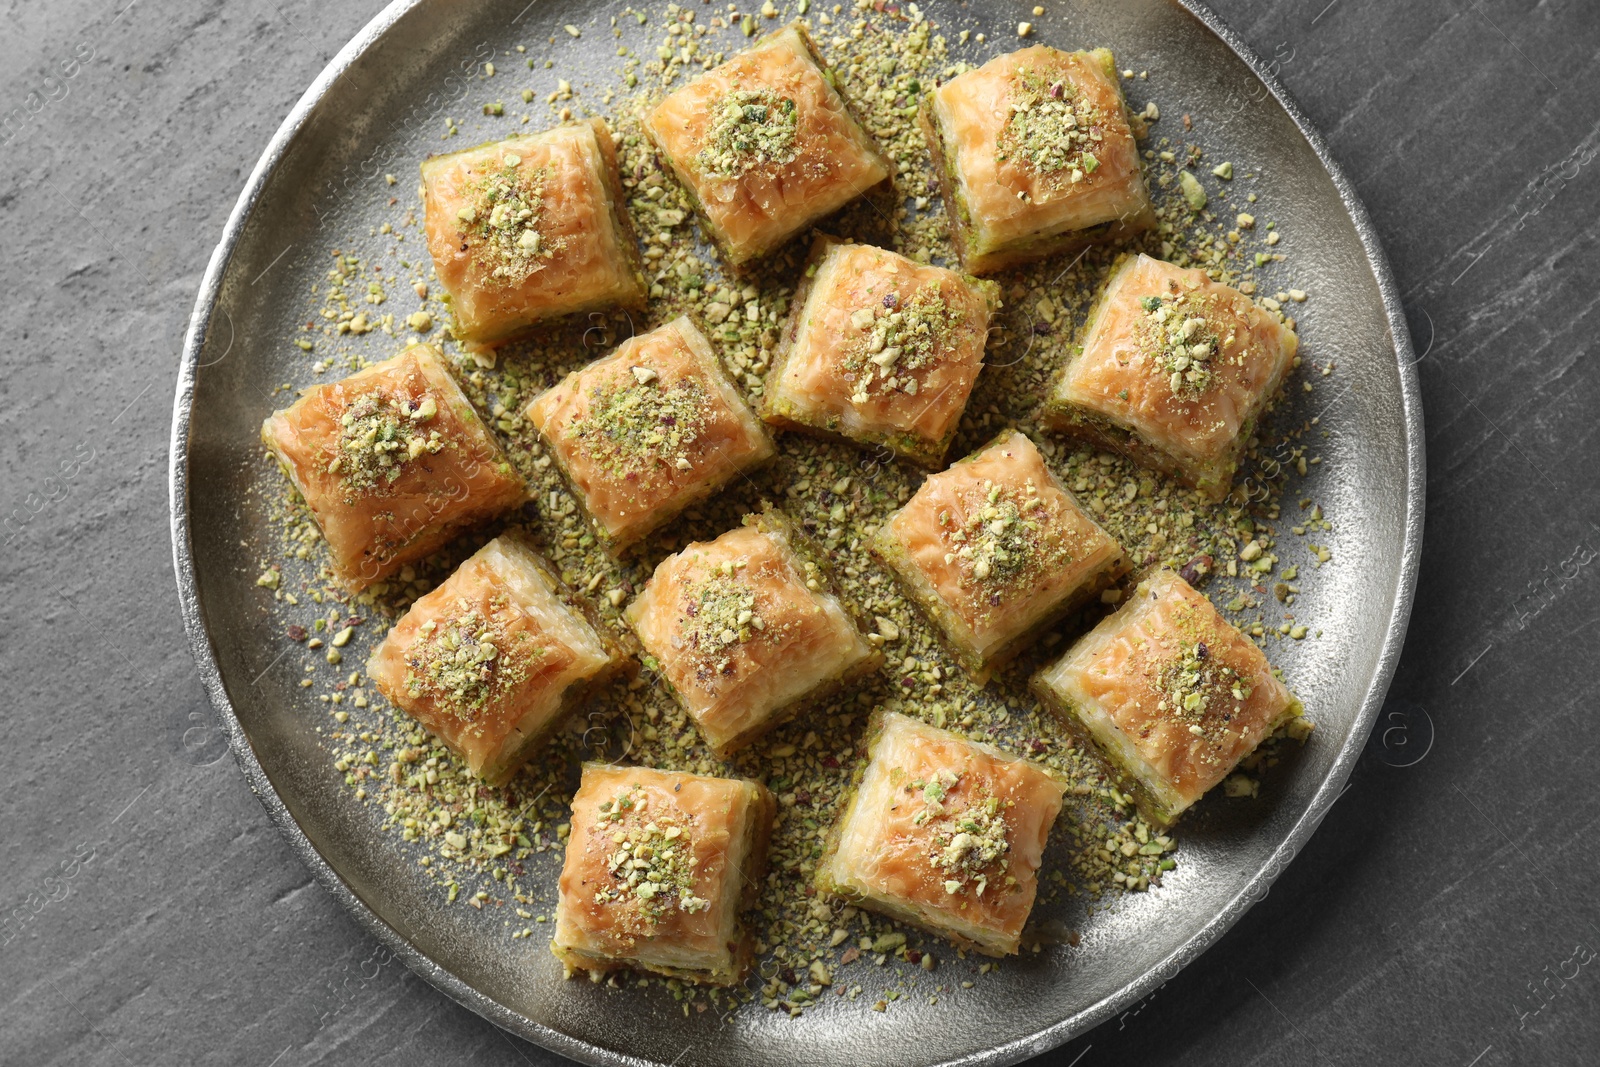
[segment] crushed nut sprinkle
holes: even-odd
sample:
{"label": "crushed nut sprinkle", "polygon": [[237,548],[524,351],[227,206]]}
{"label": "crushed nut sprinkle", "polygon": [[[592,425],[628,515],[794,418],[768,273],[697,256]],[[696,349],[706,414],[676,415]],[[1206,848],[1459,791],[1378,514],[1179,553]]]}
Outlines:
{"label": "crushed nut sprinkle", "polygon": [[963,316],[947,304],[938,281],[922,285],[902,307],[898,294],[892,292],[854,312],[850,324],[863,334],[844,361],[845,379],[854,383],[851,403],[865,405],[873,394],[884,395],[898,391],[915,397],[921,384],[915,373],[945,358],[960,340]]}
{"label": "crushed nut sprinkle", "polygon": [[1238,336],[1231,328],[1225,336],[1219,335],[1210,315],[1215,309],[1216,297],[1184,293],[1166,296],[1148,296],[1141,299],[1143,313],[1134,330],[1141,352],[1151,359],[1156,370],[1165,376],[1174,395],[1187,400],[1194,400],[1205,394],[1215,379],[1215,369]]}
{"label": "crushed nut sprinkle", "polygon": [[[518,631],[514,639],[517,646],[514,655],[508,647],[512,642],[504,628],[472,607],[464,598],[457,603],[457,614],[441,620],[426,620],[419,629],[419,639],[406,653],[408,693],[415,699],[427,694],[460,718],[469,718],[483,709],[492,698],[526,678],[526,664],[543,653],[526,632]],[[494,606],[504,608],[503,599],[498,597]]]}
{"label": "crushed nut sprinkle", "polygon": [[337,452],[327,467],[328,473],[338,475],[349,492],[359,494],[384,490],[399,478],[407,462],[426,452],[438,453],[447,446],[437,430],[427,430],[426,425],[438,414],[438,402],[429,394],[415,401],[374,390],[357,396],[341,413]]}
{"label": "crushed nut sprinkle", "polygon": [[1010,850],[1009,827],[1001,811],[1000,801],[992,795],[979,796],[963,807],[951,812],[946,804],[962,777],[950,771],[940,771],[929,780],[915,779],[905,786],[908,792],[922,792],[924,807],[912,819],[917,825],[938,824],[933,836],[930,858],[933,864],[948,875],[943,884],[946,893],[953,895],[970,886],[982,897],[988,885],[991,866]]}
{"label": "crushed nut sprinkle", "polygon": [[948,509],[940,512],[938,518],[947,547],[945,563],[957,565],[964,584],[979,588],[991,606],[996,606],[1011,592],[1029,587],[1035,578],[1072,559],[1065,545],[1050,532],[1051,514],[1031,480],[1019,491],[986,480],[981,488],[983,496],[967,506],[965,523],[958,527]]}
{"label": "crushed nut sprinkle", "polygon": [[1014,77],[1008,102],[1011,113],[1003,126],[996,145],[997,160],[1017,159],[1055,186],[1084,183],[1101,165],[1096,152],[1103,139],[1104,116],[1077,87],[1061,78],[1051,78],[1024,67]]}
{"label": "crushed nut sprinkle", "polygon": [[474,240],[488,250],[495,263],[491,276],[509,285],[519,285],[540,270],[564,247],[564,240],[549,241],[540,229],[548,168],[522,170],[522,157],[512,150],[501,155],[501,169],[472,184],[468,189],[469,203],[457,211],[458,226],[463,238],[463,251]]}
{"label": "crushed nut sprinkle", "polygon": [[720,103],[706,136],[706,142],[696,158],[703,171],[712,177],[735,179],[759,168],[786,165],[798,157],[797,139],[798,119],[796,102],[767,89],[735,90],[727,94]]}
{"label": "crushed nut sprinkle", "polygon": [[738,576],[747,562],[728,560],[721,564],[717,573],[685,590],[683,599],[681,621],[673,643],[677,648],[690,650],[695,663],[697,676],[705,678],[729,672],[734,668],[728,651],[766,631],[767,624],[761,615],[758,596],[755,590]]}
{"label": "crushed nut sprinkle", "polygon": [[618,481],[641,481],[658,472],[690,470],[692,451],[711,419],[711,398],[700,381],[687,376],[665,383],[652,368],[632,367],[629,378],[613,386],[596,386],[591,393],[591,406],[586,416],[572,421],[566,430],[567,436],[581,440],[586,451],[607,474]]}
{"label": "crushed nut sprinkle", "polygon": [[1160,687],[1164,695],[1158,703],[1158,710],[1180,718],[1191,719],[1190,731],[1198,736],[1205,733],[1202,723],[1214,706],[1223,722],[1231,720],[1231,714],[1223,707],[1230,696],[1237,705],[1248,699],[1253,689],[1248,680],[1240,677],[1234,669],[1216,661],[1204,639],[1186,643],[1180,658],[1163,673]]}
{"label": "crushed nut sprinkle", "polygon": [[710,901],[694,894],[695,876],[692,841],[684,822],[665,816],[647,818],[648,797],[640,787],[636,786],[599,805],[600,818],[593,833],[608,840],[611,851],[608,866],[614,882],[595,891],[594,900],[597,905],[631,900],[639,905],[639,911],[652,921],[659,921],[673,910],[691,914],[710,909]]}

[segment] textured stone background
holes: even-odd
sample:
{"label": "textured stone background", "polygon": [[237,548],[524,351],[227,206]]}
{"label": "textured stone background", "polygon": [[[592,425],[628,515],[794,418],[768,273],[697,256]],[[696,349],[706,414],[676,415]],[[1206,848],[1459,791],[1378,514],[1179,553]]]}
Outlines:
{"label": "textured stone background", "polygon": [[[1421,361],[1430,472],[1426,548],[1413,623],[1390,703],[1346,795],[1272,893],[1213,950],[1144,1003],[1046,1058],[1049,1064],[1575,1064],[1600,1062],[1600,960],[1573,973],[1576,945],[1600,951],[1600,906],[1594,896],[1599,625],[1595,555],[1600,549],[1600,374],[1590,369],[1600,274],[1600,4],[1578,0],[1213,0],[1260,55],[1280,57],[1281,77],[1325,135],[1366,201],[1397,272]],[[0,759],[0,1062],[20,1065],[410,1063],[552,1064],[556,1059],[454,1005],[380,953],[291,856],[226,754],[184,644],[171,573],[165,474],[170,404],[182,333],[204,265],[246,175],[279,121],[334,52],[380,8],[377,0],[36,0],[0,6],[0,219],[7,293],[0,443],[0,662],[7,691]]]}

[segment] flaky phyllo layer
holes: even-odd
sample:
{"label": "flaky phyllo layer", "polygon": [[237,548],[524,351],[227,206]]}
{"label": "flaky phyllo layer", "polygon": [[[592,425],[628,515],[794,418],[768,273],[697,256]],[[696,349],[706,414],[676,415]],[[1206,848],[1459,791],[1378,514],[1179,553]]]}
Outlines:
{"label": "flaky phyllo layer", "polygon": [[597,975],[618,967],[636,967],[675,977],[724,985],[737,983],[749,961],[752,946],[739,918],[761,881],[774,808],[772,795],[757,782],[638,768],[587,764],[575,799],[551,950],[570,968]]}
{"label": "flaky phyllo layer", "polygon": [[1065,786],[1040,767],[898,713],[878,713],[869,732],[868,764],[833,832],[815,880],[818,890],[838,895],[991,955],[1014,954],[1037,892],[1037,873],[1050,829],[1062,805]]}

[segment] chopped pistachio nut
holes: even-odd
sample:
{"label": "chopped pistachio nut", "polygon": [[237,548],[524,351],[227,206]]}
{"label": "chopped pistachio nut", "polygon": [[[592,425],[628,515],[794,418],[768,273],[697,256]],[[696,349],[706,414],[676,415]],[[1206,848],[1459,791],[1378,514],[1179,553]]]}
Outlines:
{"label": "chopped pistachio nut", "polygon": [[844,379],[855,383],[850,402],[857,405],[865,404],[872,396],[900,392],[916,395],[920,380],[914,374],[944,358],[956,345],[963,321],[960,315],[946,303],[938,282],[928,282],[900,307],[899,295],[892,293],[855,311],[850,323],[861,334],[844,359]]}
{"label": "chopped pistachio nut", "polygon": [[1191,211],[1197,213],[1203,210],[1208,202],[1208,196],[1204,188],[1196,177],[1187,170],[1179,171],[1178,182],[1184,199]]}
{"label": "chopped pistachio nut", "polygon": [[1145,315],[1135,326],[1136,336],[1142,353],[1151,361],[1153,369],[1164,377],[1174,395],[1187,400],[1197,399],[1211,387],[1219,362],[1225,358],[1237,363],[1243,356],[1224,357],[1225,350],[1236,342],[1238,336],[1232,331],[1220,336],[1210,320],[1218,299],[1214,296],[1200,296],[1190,291],[1166,296],[1146,296],[1140,302]]}
{"label": "chopped pistachio nut", "polygon": [[711,177],[735,179],[757,169],[787,165],[796,158],[798,121],[796,102],[767,89],[735,90],[727,94],[718,106],[703,146],[696,157],[701,168]]}
{"label": "chopped pistachio nut", "polygon": [[1061,78],[1051,78],[1029,68],[1020,68],[1012,82],[1008,99],[1010,113],[998,137],[996,160],[1016,159],[1056,187],[1083,183],[1101,166],[1096,152],[1103,138],[1104,115],[1075,86]]}
{"label": "chopped pistachio nut", "polygon": [[[427,695],[446,710],[467,720],[483,709],[489,701],[526,678],[526,664],[544,652],[525,630],[518,630],[512,639],[501,623],[479,611],[464,597],[456,606],[456,613],[441,620],[427,619],[419,629],[419,638],[406,653],[406,689],[414,699]],[[491,604],[502,610],[508,605],[499,597]]]}
{"label": "chopped pistachio nut", "polygon": [[379,491],[391,485],[400,477],[408,462],[424,452],[438,453],[447,446],[438,431],[426,427],[437,414],[437,402],[431,394],[415,400],[374,390],[361,394],[348,404],[341,415],[338,449],[326,470],[339,476],[347,491],[354,495]]}
{"label": "chopped pistachio nut", "polygon": [[457,210],[458,230],[468,243],[476,243],[487,250],[495,265],[490,273],[492,278],[506,285],[517,286],[539,271],[565,247],[565,239],[548,240],[540,228],[548,168],[523,168],[523,158],[512,150],[505,150],[500,158],[501,168],[470,185],[467,190],[469,203]]}
{"label": "chopped pistachio nut", "polygon": [[942,770],[929,780],[914,779],[905,786],[906,792],[921,793],[923,806],[912,819],[918,825],[935,825],[930,858],[933,865],[948,875],[943,884],[946,893],[953,895],[971,886],[979,897],[983,895],[995,870],[992,866],[1009,851],[1009,827],[1002,813],[999,799],[991,795],[981,796],[954,810],[946,805],[961,776]]}
{"label": "chopped pistachio nut", "polygon": [[1204,736],[1206,714],[1231,698],[1236,702],[1247,700],[1253,691],[1251,684],[1230,667],[1217,663],[1204,640],[1185,645],[1182,657],[1164,672],[1162,681],[1163,697],[1157,709],[1177,717],[1192,720],[1189,729],[1195,736]]}
{"label": "chopped pistachio nut", "polygon": [[608,864],[614,883],[596,889],[593,902],[598,905],[620,901],[636,901],[641,913],[656,922],[673,910],[691,914],[709,909],[711,902],[695,894],[696,877],[693,847],[688,826],[681,819],[649,815],[646,794],[636,786],[599,805],[600,819],[593,831],[597,838],[603,838],[611,852]]}
{"label": "chopped pistachio nut", "polygon": [[972,587],[980,600],[996,607],[1015,592],[1028,590],[1039,577],[1071,558],[1061,540],[1047,535],[1047,525],[1050,515],[1031,480],[1019,490],[988,481],[968,491],[981,495],[967,501],[965,524],[958,527],[949,511],[940,511],[938,519],[947,551],[946,562],[958,566],[963,586]]}
{"label": "chopped pistachio nut", "polygon": [[1223,783],[1224,793],[1228,798],[1248,798],[1256,796],[1259,790],[1259,782],[1241,773],[1236,773],[1227,778]]}
{"label": "chopped pistachio nut", "polygon": [[767,628],[756,591],[737,575],[742,566],[742,561],[724,567],[722,571],[685,589],[681,608],[683,620],[677,639],[691,653],[698,674],[710,676],[721,673],[729,667],[729,650],[762,634]]}
{"label": "chopped pistachio nut", "polygon": [[570,423],[566,435],[581,440],[586,451],[613,479],[646,478],[664,468],[683,470],[691,468],[689,456],[711,417],[711,399],[701,382],[688,376],[665,384],[654,369],[632,367],[629,379],[612,386],[594,388],[587,415]]}

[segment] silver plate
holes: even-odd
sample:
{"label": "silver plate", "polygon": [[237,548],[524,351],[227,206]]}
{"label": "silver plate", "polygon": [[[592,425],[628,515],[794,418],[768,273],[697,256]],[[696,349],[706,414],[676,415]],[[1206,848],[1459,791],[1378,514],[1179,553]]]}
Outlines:
{"label": "silver plate", "polygon": [[[1326,539],[1334,554],[1306,605],[1325,636],[1274,651],[1319,724],[1311,744],[1266,786],[1273,795],[1248,819],[1218,819],[1184,830],[1180,865],[1159,891],[1128,897],[1084,926],[1082,944],[1022,961],[935,1006],[913,997],[877,1014],[866,996],[791,1020],[750,1006],[722,1021],[714,1011],[686,1018],[657,997],[621,1001],[582,982],[565,982],[539,939],[510,943],[497,919],[442,902],[440,895],[351,804],[312,729],[289,671],[265,672],[282,625],[257,607],[257,549],[267,521],[255,488],[262,464],[257,430],[280,382],[304,378],[304,360],[285,343],[330,244],[375,225],[385,207],[372,178],[393,171],[408,196],[416,161],[437,146],[442,116],[478,110],[468,73],[511,45],[556,39],[557,75],[609,85],[616,60],[606,17],[624,5],[580,0],[459,4],[446,0],[398,0],[345,47],[291,111],[252,173],[208,267],[188,331],[177,389],[171,451],[171,524],[183,614],[201,677],[228,730],[237,760],[274,821],[322,884],[380,941],[443,992],[502,1026],[563,1054],[588,1063],[1005,1064],[1033,1056],[1083,1032],[1174,976],[1261,899],[1327,813],[1360,752],[1390,681],[1411,606],[1422,527],[1424,473],[1422,415],[1411,349],[1395,286],[1364,209],[1317,134],[1260,61],[1206,8],[1157,0],[1057,0],[1042,17],[1026,14],[1032,3],[984,3],[982,12],[929,0],[922,6],[949,29],[986,30],[993,40],[961,56],[978,60],[1013,46],[1017,21],[1033,21],[1035,40],[1067,47],[1110,46],[1123,65],[1152,72],[1146,89],[1171,120],[1187,110],[1201,120],[1210,157],[1250,161],[1272,213],[1291,239],[1294,282],[1316,298],[1299,309],[1308,355],[1339,361],[1337,376],[1294,405],[1296,419],[1321,414],[1323,461],[1305,485],[1339,522]],[[561,31],[568,22],[595,30],[573,40]]]}

